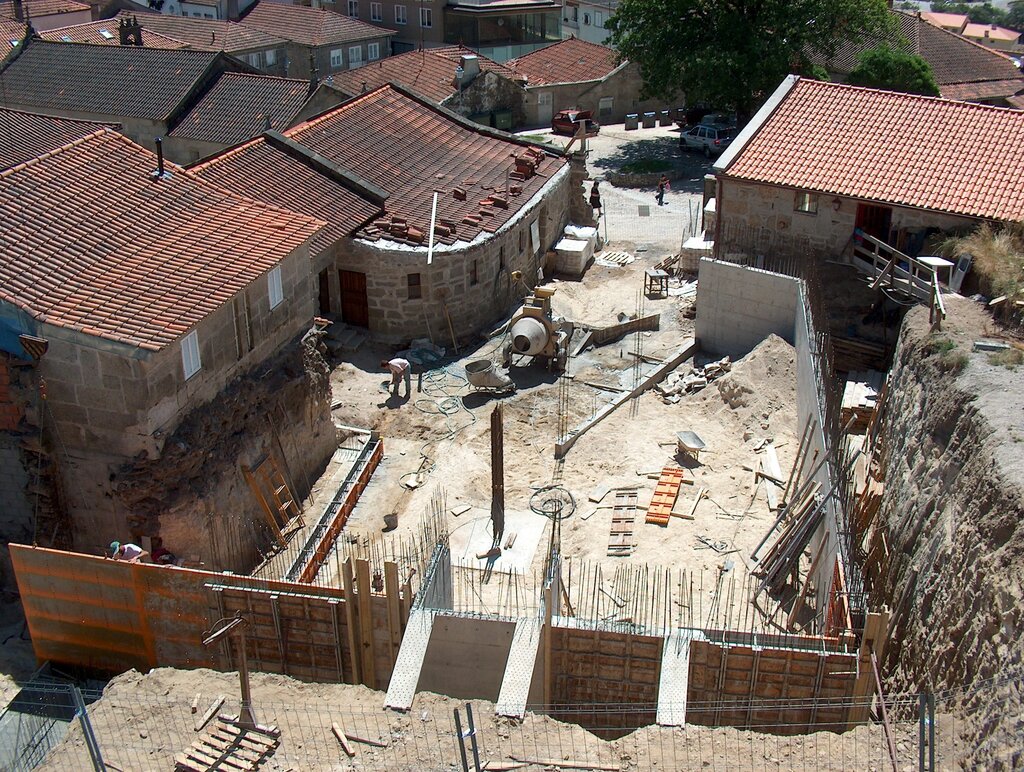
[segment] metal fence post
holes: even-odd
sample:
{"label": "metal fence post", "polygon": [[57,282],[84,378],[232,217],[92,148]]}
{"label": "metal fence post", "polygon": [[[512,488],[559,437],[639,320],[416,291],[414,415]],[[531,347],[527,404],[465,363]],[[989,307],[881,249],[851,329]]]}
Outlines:
{"label": "metal fence post", "polygon": [[927,694],[927,714],[928,733],[929,735],[928,740],[929,772],[934,772],[935,768],[935,701],[934,694]]}
{"label": "metal fence post", "polygon": [[79,719],[93,768],[97,772],[105,772],[106,769],[98,743],[91,724],[81,692],[76,684],[72,684],[70,688],[76,714]]}
{"label": "metal fence post", "polygon": [[473,717],[471,703],[466,702],[466,706],[468,730],[468,734],[470,738],[475,772],[481,772],[479,756],[479,752],[476,734],[476,730]]}
{"label": "metal fence post", "polygon": [[925,772],[925,759],[926,727],[925,729],[926,719],[926,710],[927,702],[925,693],[919,693],[919,730],[918,734],[919,746],[919,772]]}
{"label": "metal fence post", "polygon": [[459,710],[457,707],[453,709],[457,736],[461,760],[463,772],[469,772],[469,769],[464,740],[464,736],[462,730]]}

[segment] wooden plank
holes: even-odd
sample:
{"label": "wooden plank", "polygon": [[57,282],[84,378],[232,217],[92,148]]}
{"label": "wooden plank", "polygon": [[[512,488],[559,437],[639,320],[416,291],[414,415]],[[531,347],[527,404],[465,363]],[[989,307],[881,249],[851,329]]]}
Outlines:
{"label": "wooden plank", "polygon": [[345,734],[338,723],[332,723],[331,728],[334,735],[344,751],[350,758],[355,756],[356,752],[349,742]]}
{"label": "wooden plank", "polygon": [[287,542],[281,532],[278,521],[260,489],[256,480],[248,466],[243,464],[241,467],[244,477],[247,483],[260,504],[272,534],[282,547],[287,546]]}
{"label": "wooden plank", "polygon": [[358,558],[355,562],[358,611],[358,620],[359,634],[361,646],[360,655],[363,672],[362,684],[377,690],[374,643],[370,568],[369,561]]}
{"label": "wooden plank", "polygon": [[201,718],[199,723],[194,728],[195,731],[201,731],[209,722],[214,716],[226,700],[226,695],[220,695],[214,701]]}
{"label": "wooden plank", "polygon": [[397,661],[402,638],[400,601],[399,578],[397,562],[386,561],[384,565],[385,585],[391,652],[392,669]]}
{"label": "wooden plank", "polygon": [[352,558],[345,558],[342,568],[343,587],[345,595],[345,610],[347,635],[350,657],[350,665],[353,679],[352,683],[362,683],[359,651],[356,640],[356,623],[355,618],[356,608],[356,601],[353,587]]}

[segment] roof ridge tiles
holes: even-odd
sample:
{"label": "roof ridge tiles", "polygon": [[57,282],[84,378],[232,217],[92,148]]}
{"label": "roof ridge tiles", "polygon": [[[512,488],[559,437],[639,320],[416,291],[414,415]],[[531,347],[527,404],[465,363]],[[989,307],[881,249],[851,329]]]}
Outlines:
{"label": "roof ridge tiles", "polygon": [[85,143],[105,133],[109,133],[117,138],[127,140],[124,136],[109,127],[105,126],[91,133],[75,139],[65,144],[15,165],[0,172],[0,180],[24,169],[38,164],[45,160],[67,151]]}
{"label": "roof ridge tiles", "polygon": [[965,109],[971,108],[1012,113],[1022,112],[1015,108],[958,100],[940,96],[930,96],[890,90],[873,88],[865,86],[858,86],[850,84],[816,80],[799,76],[797,76],[797,83],[810,84],[822,87],[871,92],[883,94],[893,98],[911,101],[944,102],[952,103]]}

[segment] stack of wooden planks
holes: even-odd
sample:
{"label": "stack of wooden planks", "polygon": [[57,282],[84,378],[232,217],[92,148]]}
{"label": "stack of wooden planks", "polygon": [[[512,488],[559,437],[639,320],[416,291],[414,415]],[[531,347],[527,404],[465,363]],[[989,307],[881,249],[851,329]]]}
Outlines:
{"label": "stack of wooden planks", "polygon": [[646,522],[666,527],[671,519],[671,515],[683,478],[683,470],[678,467],[666,466],[662,470],[647,512]]}
{"label": "stack of wooden planks", "polygon": [[259,727],[255,729],[239,728],[230,716],[218,717],[186,751],[175,756],[175,769],[191,772],[205,772],[211,769],[227,770],[231,772],[246,770],[256,770],[268,760],[280,743],[280,731],[275,727]]}
{"label": "stack of wooden planks", "polygon": [[848,431],[855,434],[860,434],[866,432],[872,415],[875,410],[885,377],[883,373],[873,370],[850,372],[845,385],[841,409],[841,421],[844,426],[849,426]]}
{"label": "stack of wooden planks", "polygon": [[636,514],[637,494],[635,490],[617,491],[613,509],[607,555],[612,556],[630,556],[635,548],[634,531],[634,525]]}

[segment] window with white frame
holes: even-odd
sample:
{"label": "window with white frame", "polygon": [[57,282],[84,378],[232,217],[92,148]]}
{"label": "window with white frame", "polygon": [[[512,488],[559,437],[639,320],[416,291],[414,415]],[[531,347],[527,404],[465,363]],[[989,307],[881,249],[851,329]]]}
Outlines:
{"label": "window with white frame", "polygon": [[265,62],[265,66],[272,66],[276,64],[276,56],[277,52],[276,49],[269,49],[264,52]]}
{"label": "window with white frame", "polygon": [[423,28],[432,28],[432,9],[420,7],[419,11],[420,19],[420,26]]}
{"label": "window with white frame", "polygon": [[335,49],[330,51],[330,66],[335,69],[343,66],[343,53],[342,49]]}
{"label": "window with white frame", "polygon": [[269,305],[272,310],[282,303],[284,298],[283,294],[281,266],[277,266],[268,273],[268,285]]}
{"label": "window with white frame", "polygon": [[594,14],[594,25],[600,28],[604,28],[604,16],[603,12],[595,11]]}
{"label": "window with white frame", "polygon": [[816,214],[818,210],[818,197],[816,194],[804,192],[797,192],[795,197],[794,210],[803,213]]}
{"label": "window with white frame", "polygon": [[354,69],[363,66],[362,50],[362,46],[353,46],[348,48],[349,60],[349,69]]}
{"label": "window with white frame", "polygon": [[403,25],[407,24],[406,5],[395,5],[394,9],[395,17],[395,23]]}
{"label": "window with white frame", "polygon": [[347,6],[348,10],[348,15],[354,18],[358,18],[359,14],[359,5],[358,0],[348,0]]}
{"label": "window with white frame", "polygon": [[367,48],[368,60],[378,60],[380,57],[380,47],[379,43],[368,43]]}
{"label": "window with white frame", "polygon": [[194,330],[185,336],[182,340],[181,348],[183,367],[185,378],[187,381],[201,369],[201,362],[199,345],[197,331]]}
{"label": "window with white frame", "polygon": [[383,21],[382,3],[378,2],[371,2],[370,5],[371,21],[378,22]]}

